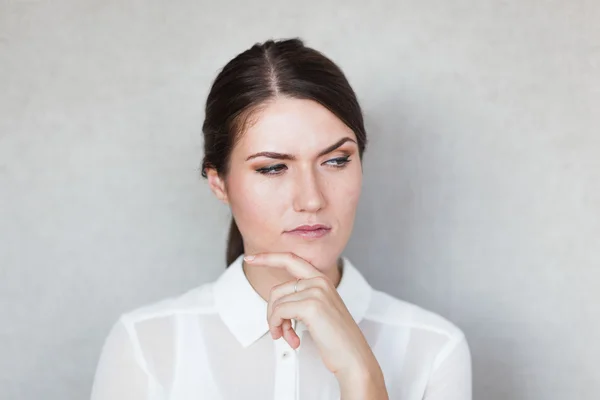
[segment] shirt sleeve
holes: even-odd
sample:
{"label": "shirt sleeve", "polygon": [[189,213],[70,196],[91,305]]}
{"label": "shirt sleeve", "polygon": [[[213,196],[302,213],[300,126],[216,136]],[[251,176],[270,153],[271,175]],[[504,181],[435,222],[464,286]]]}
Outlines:
{"label": "shirt sleeve", "polygon": [[463,333],[449,342],[440,352],[436,358],[430,378],[427,385],[423,400],[472,400],[472,374],[470,349]]}
{"label": "shirt sleeve", "polygon": [[113,326],[104,343],[97,366],[91,393],[91,400],[146,400],[151,398],[150,387],[151,379],[144,367],[140,352],[137,349],[136,341],[132,337],[122,316]]}

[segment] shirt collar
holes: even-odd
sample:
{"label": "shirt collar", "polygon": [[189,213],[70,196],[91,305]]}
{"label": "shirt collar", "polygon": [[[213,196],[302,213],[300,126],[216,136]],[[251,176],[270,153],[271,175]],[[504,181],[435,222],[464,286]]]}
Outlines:
{"label": "shirt collar", "polygon": [[[256,292],[247,279],[242,267],[243,259],[243,254],[230,264],[228,268],[218,277],[213,286],[213,292],[217,311],[225,324],[244,348],[249,346],[268,332],[267,313],[267,302]],[[342,276],[337,291],[357,324],[362,320],[366,313],[370,301],[372,288],[363,276],[351,263],[346,257],[342,257],[343,261]]]}

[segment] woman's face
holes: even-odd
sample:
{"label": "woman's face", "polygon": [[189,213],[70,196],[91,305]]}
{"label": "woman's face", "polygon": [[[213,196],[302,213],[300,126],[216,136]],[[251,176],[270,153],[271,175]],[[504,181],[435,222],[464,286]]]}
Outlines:
{"label": "woman's face", "polygon": [[[337,259],[345,247],[351,234],[362,185],[362,171],[356,137],[352,130],[327,109],[314,101],[288,98],[277,98],[255,116],[251,125],[232,151],[228,176],[223,183],[213,173],[210,177],[212,190],[220,191],[219,197],[230,205],[232,213],[242,235],[246,254],[265,252],[292,252],[307,260],[320,270],[335,267]],[[289,233],[299,226],[321,224],[330,228],[323,236],[315,238]]]}

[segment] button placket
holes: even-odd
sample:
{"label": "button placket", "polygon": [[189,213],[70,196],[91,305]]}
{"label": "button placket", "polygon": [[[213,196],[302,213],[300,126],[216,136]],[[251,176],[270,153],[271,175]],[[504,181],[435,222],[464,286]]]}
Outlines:
{"label": "button placket", "polygon": [[[296,400],[298,393],[298,349],[293,349],[282,336],[274,342],[276,359],[275,362],[276,367],[275,374],[275,385],[274,398],[278,400]],[[296,321],[292,320],[292,326],[297,327]],[[297,334],[301,339],[301,330]]]}

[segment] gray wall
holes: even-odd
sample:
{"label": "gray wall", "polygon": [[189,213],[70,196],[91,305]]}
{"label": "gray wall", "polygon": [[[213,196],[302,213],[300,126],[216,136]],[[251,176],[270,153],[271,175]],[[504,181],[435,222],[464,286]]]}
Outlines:
{"label": "gray wall", "polygon": [[332,1],[272,2],[63,1],[3,0],[0,13],[0,399],[87,399],[97,359],[108,329],[121,312],[175,294],[217,277],[223,269],[228,210],[214,199],[200,176],[202,108],[210,83],[225,62],[256,41],[297,35],[335,60],[344,68],[364,107],[371,142],[366,154],[364,190],[355,228],[347,253],[375,287],[440,313],[462,327],[472,345],[475,399],[596,399],[600,397],[599,288],[600,274],[600,3],[592,0],[548,1]]}

